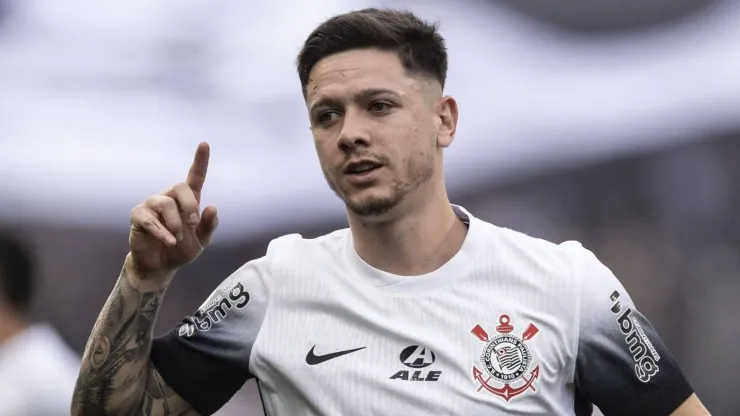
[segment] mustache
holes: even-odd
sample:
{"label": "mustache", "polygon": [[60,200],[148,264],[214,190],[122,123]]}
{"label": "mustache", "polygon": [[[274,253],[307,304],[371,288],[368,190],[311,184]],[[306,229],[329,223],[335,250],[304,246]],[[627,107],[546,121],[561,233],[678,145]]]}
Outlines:
{"label": "mustache", "polygon": [[338,171],[342,171],[347,164],[353,161],[357,161],[361,160],[368,161],[385,166],[391,164],[388,158],[382,155],[377,154],[363,150],[359,151],[354,151],[350,153],[347,153],[345,159],[337,167]]}

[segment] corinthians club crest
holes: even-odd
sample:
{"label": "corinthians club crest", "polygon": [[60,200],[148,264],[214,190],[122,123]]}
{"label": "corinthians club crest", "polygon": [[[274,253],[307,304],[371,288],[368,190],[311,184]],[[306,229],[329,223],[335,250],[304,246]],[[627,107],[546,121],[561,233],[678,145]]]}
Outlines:
{"label": "corinthians club crest", "polygon": [[480,385],[478,391],[484,389],[491,393],[504,399],[506,402],[530,389],[536,391],[534,384],[539,376],[539,365],[530,371],[532,360],[531,352],[525,343],[536,335],[540,331],[535,325],[530,323],[520,336],[515,335],[513,325],[511,325],[509,316],[504,314],[499,317],[499,324],[496,328],[496,334],[491,337],[480,325],[476,325],[470,332],[479,340],[485,343],[480,359],[482,370],[473,365],[472,373],[473,377]]}

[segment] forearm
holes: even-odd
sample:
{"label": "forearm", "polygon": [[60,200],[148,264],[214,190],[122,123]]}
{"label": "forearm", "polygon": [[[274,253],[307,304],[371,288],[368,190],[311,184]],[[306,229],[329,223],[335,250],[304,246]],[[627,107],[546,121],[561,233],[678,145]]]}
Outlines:
{"label": "forearm", "polygon": [[80,374],[78,378],[73,397],[72,415],[109,415],[132,414],[141,408],[146,393],[149,372],[153,325],[164,293],[164,289],[142,288],[137,289],[130,283],[127,268],[125,267],[94,326],[83,356]]}

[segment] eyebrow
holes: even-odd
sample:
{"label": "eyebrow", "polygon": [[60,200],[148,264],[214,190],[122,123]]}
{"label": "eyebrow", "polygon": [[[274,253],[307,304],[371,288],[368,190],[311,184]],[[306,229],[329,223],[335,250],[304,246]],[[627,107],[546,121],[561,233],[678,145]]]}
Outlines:
{"label": "eyebrow", "polygon": [[[396,91],[384,88],[368,88],[362,90],[354,96],[354,100],[368,100],[376,96],[384,94],[399,95]],[[320,107],[338,107],[342,104],[338,99],[326,96],[320,96],[317,100],[316,99],[311,107],[311,111]]]}

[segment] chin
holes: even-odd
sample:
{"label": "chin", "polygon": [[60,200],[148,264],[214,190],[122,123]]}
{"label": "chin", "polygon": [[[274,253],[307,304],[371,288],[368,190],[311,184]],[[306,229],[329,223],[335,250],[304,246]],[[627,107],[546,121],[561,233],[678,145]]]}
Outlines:
{"label": "chin", "polygon": [[366,193],[370,195],[354,195],[344,200],[348,210],[358,216],[367,218],[380,217],[385,215],[399,204],[403,198],[403,194],[396,193],[366,192],[372,190],[366,190],[361,193]]}

